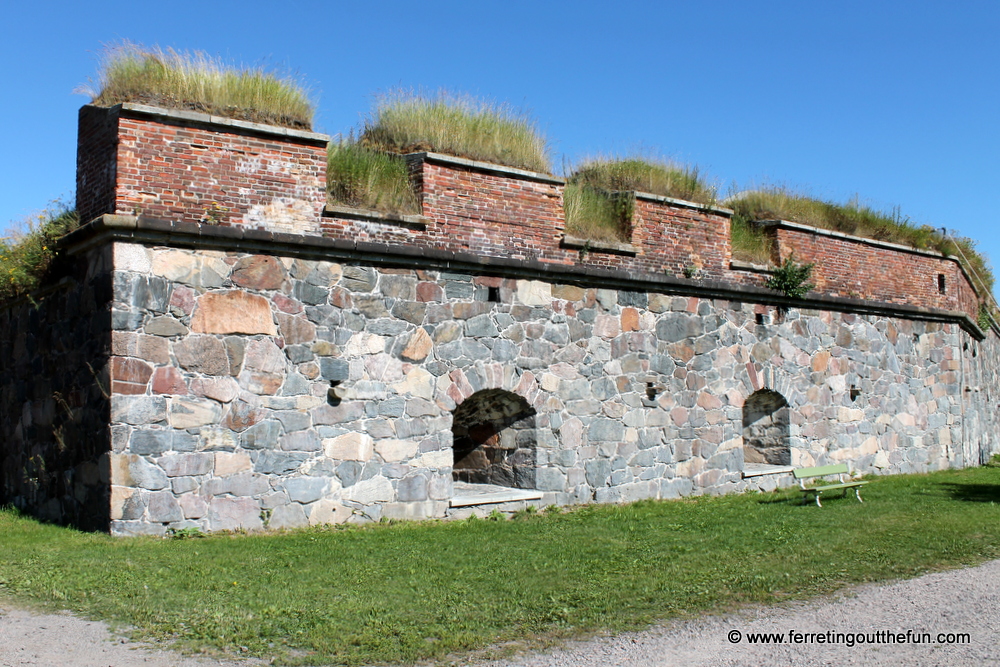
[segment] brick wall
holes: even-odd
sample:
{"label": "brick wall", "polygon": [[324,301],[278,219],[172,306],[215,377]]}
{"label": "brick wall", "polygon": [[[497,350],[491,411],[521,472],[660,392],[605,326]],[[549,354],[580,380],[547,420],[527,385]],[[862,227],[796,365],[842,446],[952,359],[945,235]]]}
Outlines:
{"label": "brick wall", "polygon": [[117,153],[118,139],[117,135],[118,119],[118,110],[100,108],[88,105],[80,108],[78,122],[78,143],[76,185],[77,209],[83,222],[87,222],[103,214],[116,212]]}
{"label": "brick wall", "polygon": [[697,269],[697,275],[714,279],[724,279],[728,276],[731,254],[729,236],[730,221],[728,215],[717,209],[702,209],[673,204],[662,198],[639,195],[636,200],[635,214],[633,221],[633,244],[642,248],[642,263],[645,269],[658,273],[664,272],[677,276],[684,275],[687,268]]}
{"label": "brick wall", "polygon": [[326,136],[212,117],[205,114],[162,110],[127,104],[108,109],[85,107],[81,110],[78,152],[78,208],[86,221],[107,212],[222,225],[239,225],[284,232],[317,233],[325,200]]}
{"label": "brick wall", "polygon": [[[325,136],[216,118],[200,114],[123,105],[110,109],[81,109],[78,166],[78,206],[85,221],[109,212],[226,226],[239,225],[272,231],[322,235],[326,237],[570,265],[585,265],[657,274],[762,286],[767,276],[730,268],[729,211],[637,193],[630,242],[613,249],[597,243],[581,247],[564,241],[563,180],[552,176],[430,153],[408,155],[412,177],[422,199],[422,215],[399,217],[353,214],[342,210],[325,212]],[[792,254],[801,262],[814,262],[818,294],[965,312],[975,319],[979,300],[955,261],[782,222],[774,228],[782,259]],[[944,276],[944,293],[939,292],[939,275]]]}
{"label": "brick wall", "polygon": [[[975,319],[977,308],[973,293],[957,263],[950,259],[926,253],[908,251],[843,235],[832,235],[802,227],[782,224],[775,228],[781,261],[793,255],[797,262],[816,264],[810,281],[816,283],[816,291],[828,295],[946,310],[965,310]],[[938,280],[943,275],[943,294]]]}
{"label": "brick wall", "polygon": [[444,164],[424,159],[421,172],[423,214],[434,222],[420,240],[435,246],[449,250],[519,258],[536,258],[554,261],[567,261],[567,253],[558,250],[558,240],[565,226],[562,199],[563,186],[560,180],[544,177],[519,176],[516,169],[505,175],[458,164]]}

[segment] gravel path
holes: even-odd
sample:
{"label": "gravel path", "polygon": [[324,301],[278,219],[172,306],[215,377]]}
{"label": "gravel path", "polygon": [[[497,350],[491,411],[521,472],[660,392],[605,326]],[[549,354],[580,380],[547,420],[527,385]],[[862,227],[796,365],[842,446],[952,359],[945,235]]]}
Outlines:
{"label": "gravel path", "polygon": [[[1000,561],[993,561],[978,567],[933,574],[892,584],[863,586],[832,598],[780,607],[758,608],[727,616],[714,616],[676,623],[647,631],[571,644],[557,651],[488,664],[492,667],[579,667],[625,665],[637,667],[678,665],[725,667],[769,665],[811,666],[816,665],[1000,665]],[[788,643],[788,632],[807,633],[905,633],[908,629],[914,634],[931,633],[932,643],[854,644]],[[746,637],[752,633],[785,633],[784,643],[751,644]],[[937,633],[969,633],[968,643],[956,644],[936,643]]]}
{"label": "gravel path", "polygon": [[[880,664],[884,665],[1000,665],[1000,560],[977,567],[935,574],[893,584],[864,586],[830,599],[779,607],[759,608],[725,616],[714,616],[671,624],[648,631],[571,643],[560,650],[484,664],[480,667],[580,667],[622,665],[639,667],[676,665],[715,666]],[[257,661],[237,662],[184,658],[175,653],[146,645],[134,645],[111,633],[105,624],[78,619],[68,614],[42,615],[0,607],[0,667],[31,665],[39,667],[248,667],[267,663]],[[832,643],[788,643],[787,633],[907,633],[931,633],[932,643],[861,644]],[[784,643],[750,644],[750,633],[785,633]],[[952,644],[936,642],[937,633],[969,633],[969,642]],[[741,634],[738,642],[732,643],[728,636],[735,631]]]}
{"label": "gravel path", "polygon": [[134,644],[122,636],[112,633],[104,623],[83,620],[66,613],[42,615],[0,606],[0,667],[9,667],[29,665],[37,667],[247,667],[264,664],[259,661],[231,662],[203,659],[186,658],[174,652],[144,644]]}

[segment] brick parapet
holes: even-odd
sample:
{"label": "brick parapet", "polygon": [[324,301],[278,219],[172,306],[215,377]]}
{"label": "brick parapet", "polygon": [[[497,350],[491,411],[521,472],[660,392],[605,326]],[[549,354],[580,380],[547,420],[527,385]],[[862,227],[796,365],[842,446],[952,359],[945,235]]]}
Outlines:
{"label": "brick parapet", "polygon": [[908,247],[780,221],[769,225],[775,234],[780,262],[794,256],[795,261],[815,264],[810,280],[816,284],[815,291],[837,297],[844,297],[898,304],[908,304],[924,308],[966,312],[973,320],[977,317],[979,299],[960,263],[954,258],[933,252],[914,249]]}
{"label": "brick parapet", "polygon": [[88,106],[81,109],[78,151],[78,209],[85,221],[106,213],[135,214],[225,226],[241,226],[287,232],[320,234],[320,220],[326,201],[326,136],[219,118],[200,113],[164,110],[125,103],[106,110]]}
{"label": "brick parapet", "polygon": [[[423,205],[421,216],[393,216],[326,205],[326,136],[217,118],[193,112],[169,111],[136,105],[120,105],[111,109],[81,108],[78,165],[78,208],[85,221],[106,213],[129,214],[187,224],[246,229],[404,248],[409,252],[446,252],[566,267],[592,268],[689,278],[748,286],[763,286],[766,276],[731,266],[730,221],[732,210],[642,193],[621,193],[634,198],[634,211],[628,244],[580,243],[567,234],[563,200],[564,178],[433,153],[410,154],[406,160]],[[793,254],[802,262],[814,262],[818,295],[908,305],[948,312],[961,310],[975,320],[980,299],[957,260],[936,254],[782,221],[771,228],[782,259]],[[938,275],[944,275],[945,293],[939,293]]]}

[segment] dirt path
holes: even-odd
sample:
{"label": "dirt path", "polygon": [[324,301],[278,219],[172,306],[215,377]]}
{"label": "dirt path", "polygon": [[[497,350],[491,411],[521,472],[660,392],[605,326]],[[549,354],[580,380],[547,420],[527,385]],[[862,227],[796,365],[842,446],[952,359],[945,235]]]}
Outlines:
{"label": "dirt path", "polygon": [[[680,622],[643,632],[576,643],[557,651],[490,663],[489,667],[601,667],[623,665],[634,667],[671,666],[756,667],[761,664],[798,666],[841,665],[940,665],[975,666],[1000,665],[1000,561],[993,561],[978,567],[933,574],[892,584],[863,586],[833,597],[807,603],[749,610],[734,615],[705,617],[692,621]],[[847,633],[871,635],[877,642],[879,633],[904,633],[910,630],[913,636],[930,633],[930,643],[863,643],[856,639],[853,647],[848,645]],[[790,631],[816,635],[831,632],[836,643],[790,643],[787,636]],[[785,633],[784,643],[749,643],[750,633]],[[938,633],[969,633],[968,642],[951,644],[936,641]]]}
{"label": "dirt path", "polygon": [[[977,567],[935,574],[892,584],[861,587],[831,599],[787,606],[755,609],[733,615],[708,617],[676,623],[643,632],[573,643],[560,650],[489,663],[480,667],[604,667],[609,665],[648,666],[690,665],[726,667],[768,665],[1000,665],[1000,560]],[[133,644],[110,632],[105,624],[82,620],[67,614],[43,615],[0,607],[0,667],[31,665],[39,667],[246,667],[268,663],[259,661],[233,662],[187,658],[155,646]],[[747,637],[752,633],[863,633],[874,636],[878,632],[905,633],[909,630],[912,638],[926,632],[932,635],[931,643],[891,643],[847,645],[845,636],[839,643],[787,643],[751,644]],[[951,644],[937,641],[937,633],[969,633],[968,642]],[[739,631],[739,640],[733,644],[728,636]]]}
{"label": "dirt path", "polygon": [[83,620],[68,614],[43,615],[15,609],[0,607],[0,667],[29,666],[38,667],[248,667],[267,663],[258,662],[227,662],[214,660],[186,658],[174,652],[143,644],[134,644],[122,636],[113,634],[104,623]]}

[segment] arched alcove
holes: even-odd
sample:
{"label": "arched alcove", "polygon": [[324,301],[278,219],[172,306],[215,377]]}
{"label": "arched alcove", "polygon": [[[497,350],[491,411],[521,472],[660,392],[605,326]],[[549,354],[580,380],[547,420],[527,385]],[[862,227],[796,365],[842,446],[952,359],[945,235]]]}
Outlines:
{"label": "arched alcove", "polygon": [[535,411],[522,396],[500,389],[487,389],[472,394],[455,409],[453,417],[453,448],[454,454],[453,477],[456,482],[487,484],[516,488],[533,489],[535,485],[535,454],[536,448]]}
{"label": "arched alcove", "polygon": [[791,465],[791,454],[789,441],[790,427],[788,402],[780,393],[767,389],[762,389],[753,393],[745,402],[743,408],[743,441],[744,463],[756,464]]}

